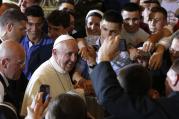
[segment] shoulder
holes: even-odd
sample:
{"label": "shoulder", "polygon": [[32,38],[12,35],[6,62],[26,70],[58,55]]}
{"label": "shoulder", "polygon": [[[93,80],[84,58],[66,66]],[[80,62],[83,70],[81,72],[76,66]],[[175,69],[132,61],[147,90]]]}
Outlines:
{"label": "shoulder", "polygon": [[50,64],[49,60],[46,61],[39,66],[34,72],[31,78],[32,80],[43,79],[41,78],[46,78],[54,74],[54,71],[51,65]]}

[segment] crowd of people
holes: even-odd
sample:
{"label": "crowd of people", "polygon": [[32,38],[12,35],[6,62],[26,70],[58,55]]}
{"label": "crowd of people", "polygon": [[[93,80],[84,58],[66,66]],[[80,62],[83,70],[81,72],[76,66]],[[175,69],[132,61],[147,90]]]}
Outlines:
{"label": "crowd of people", "polygon": [[[43,9],[40,5],[41,0],[19,0],[19,4],[7,3],[0,4],[0,100],[0,119],[61,119],[134,119],[178,119],[179,115],[179,23],[179,7],[176,6],[179,0],[133,0],[122,2],[116,0],[112,1],[106,0],[102,1],[101,9],[91,8],[86,14],[84,19],[76,17],[77,7],[74,0],[59,0],[59,8],[46,15]],[[80,19],[82,28],[78,28],[76,23]],[[166,4],[173,5],[173,9],[169,8]],[[42,86],[47,89],[42,90]]]}

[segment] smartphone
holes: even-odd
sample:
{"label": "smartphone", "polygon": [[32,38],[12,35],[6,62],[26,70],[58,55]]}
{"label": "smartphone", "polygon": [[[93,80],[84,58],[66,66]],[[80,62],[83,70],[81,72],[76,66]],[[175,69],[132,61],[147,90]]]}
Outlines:
{"label": "smartphone", "polygon": [[44,103],[47,97],[48,94],[49,96],[50,92],[50,86],[46,84],[42,84],[40,87],[39,92],[43,92],[43,96],[42,97],[43,103]]}
{"label": "smartphone", "polygon": [[120,39],[119,48],[120,51],[127,51],[127,47],[126,40],[124,39]]}

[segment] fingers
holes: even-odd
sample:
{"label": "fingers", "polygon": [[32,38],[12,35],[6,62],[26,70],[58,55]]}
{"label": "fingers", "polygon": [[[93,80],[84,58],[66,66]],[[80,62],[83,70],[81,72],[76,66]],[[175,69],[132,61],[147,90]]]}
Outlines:
{"label": "fingers", "polygon": [[149,48],[149,44],[145,42],[143,46],[143,51],[148,52]]}
{"label": "fingers", "polygon": [[78,82],[77,86],[78,84],[78,88],[80,88],[84,89],[86,95],[89,95],[94,94],[94,93],[91,80],[88,80],[82,79]]}
{"label": "fingers", "polygon": [[162,63],[162,62],[161,58],[159,54],[154,53],[150,58],[149,61],[149,69],[155,69],[153,70],[159,69]]}
{"label": "fingers", "polygon": [[43,105],[45,110],[46,106],[47,107],[51,99],[50,95],[48,94],[45,101]]}
{"label": "fingers", "polygon": [[145,43],[144,41],[143,47],[143,51],[147,52],[151,52],[154,48],[155,44],[154,43],[150,41],[146,41]]}

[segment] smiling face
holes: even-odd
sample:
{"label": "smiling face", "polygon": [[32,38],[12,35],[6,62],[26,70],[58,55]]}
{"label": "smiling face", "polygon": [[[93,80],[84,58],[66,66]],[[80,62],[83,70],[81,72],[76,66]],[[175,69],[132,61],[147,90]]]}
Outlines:
{"label": "smiling face", "polygon": [[100,18],[96,16],[89,16],[86,21],[86,31],[87,35],[100,35],[100,24],[101,18]]}
{"label": "smiling face", "polygon": [[27,30],[27,34],[30,40],[32,40],[40,37],[41,35],[43,24],[43,18],[41,17],[27,16],[28,21],[26,26]]}
{"label": "smiling face", "polygon": [[69,40],[63,41],[62,42],[58,44],[61,46],[59,46],[57,50],[57,48],[53,49],[53,51],[52,52],[55,59],[58,65],[64,70],[68,72],[72,70],[72,69],[75,65],[77,59],[78,49],[76,41],[73,39]]}

